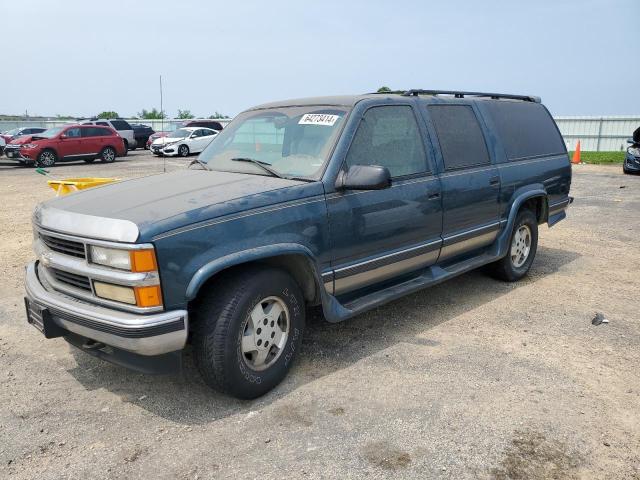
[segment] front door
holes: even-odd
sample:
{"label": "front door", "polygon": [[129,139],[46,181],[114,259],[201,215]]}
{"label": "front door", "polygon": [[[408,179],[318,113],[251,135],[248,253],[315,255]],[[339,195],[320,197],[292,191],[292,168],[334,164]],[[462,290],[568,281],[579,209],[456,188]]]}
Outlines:
{"label": "front door", "polygon": [[439,261],[445,261],[489,245],[494,241],[500,228],[498,203],[500,187],[500,178],[498,169],[491,161],[482,130],[472,106],[464,104],[436,104],[427,106],[426,110],[440,147],[440,152],[443,216],[443,246]]}
{"label": "front door", "polygon": [[61,136],[57,146],[57,152],[60,159],[72,160],[82,156],[82,146],[81,127],[72,127],[74,128],[69,128],[63,133],[64,137]]}
{"label": "front door", "polygon": [[332,246],[332,260],[334,279],[334,294],[340,295],[424,268],[435,262],[440,251],[442,219],[439,179],[433,175],[432,162],[427,158],[423,136],[416,120],[416,113],[411,105],[372,106],[363,114],[345,159],[344,170],[354,165],[376,165],[388,167],[392,177],[391,188],[372,191],[341,191],[327,196]]}

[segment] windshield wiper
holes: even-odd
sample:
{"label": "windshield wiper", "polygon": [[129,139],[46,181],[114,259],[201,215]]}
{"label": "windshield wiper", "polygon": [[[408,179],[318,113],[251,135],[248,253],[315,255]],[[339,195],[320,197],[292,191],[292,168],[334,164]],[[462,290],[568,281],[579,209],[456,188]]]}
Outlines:
{"label": "windshield wiper", "polygon": [[270,163],[265,162],[257,160],[252,158],[242,157],[238,157],[236,158],[232,158],[231,161],[244,162],[251,163],[258,166],[271,175],[279,178],[288,179],[289,177],[283,175],[278,172],[272,168]]}
{"label": "windshield wiper", "polygon": [[210,170],[207,164],[203,162],[197,158],[193,159],[188,166],[189,167],[197,163],[198,164],[202,166],[205,170]]}

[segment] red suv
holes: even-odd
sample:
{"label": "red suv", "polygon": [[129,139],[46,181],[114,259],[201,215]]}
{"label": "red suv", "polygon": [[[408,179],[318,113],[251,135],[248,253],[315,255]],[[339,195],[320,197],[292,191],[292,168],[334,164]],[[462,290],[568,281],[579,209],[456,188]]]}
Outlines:
{"label": "red suv", "polygon": [[90,125],[70,125],[61,127],[56,127],[34,135],[19,138],[6,145],[5,152],[6,158],[15,160],[24,164],[33,163],[41,167],[50,167],[60,161],[72,161],[83,160],[88,163],[92,163],[96,159],[100,159],[104,162],[113,162],[115,158],[126,154],[123,140],[116,131],[109,127]]}

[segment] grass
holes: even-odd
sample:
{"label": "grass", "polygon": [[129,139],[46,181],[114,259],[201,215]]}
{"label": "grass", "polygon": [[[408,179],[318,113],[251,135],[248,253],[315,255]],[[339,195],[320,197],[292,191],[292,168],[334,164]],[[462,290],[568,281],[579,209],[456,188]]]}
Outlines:
{"label": "grass", "polygon": [[[585,163],[592,164],[620,164],[624,162],[625,155],[624,151],[601,152],[591,151],[581,151],[581,161]],[[569,152],[570,159],[572,159],[574,152]]]}

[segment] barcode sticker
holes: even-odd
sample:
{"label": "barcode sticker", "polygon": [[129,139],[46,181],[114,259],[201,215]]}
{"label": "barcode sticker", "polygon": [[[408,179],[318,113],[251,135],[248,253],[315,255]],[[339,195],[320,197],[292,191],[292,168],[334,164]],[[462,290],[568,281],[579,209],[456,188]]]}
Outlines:
{"label": "barcode sticker", "polygon": [[321,114],[304,114],[298,123],[301,125],[312,125],[333,126],[338,119],[340,118],[339,115]]}

